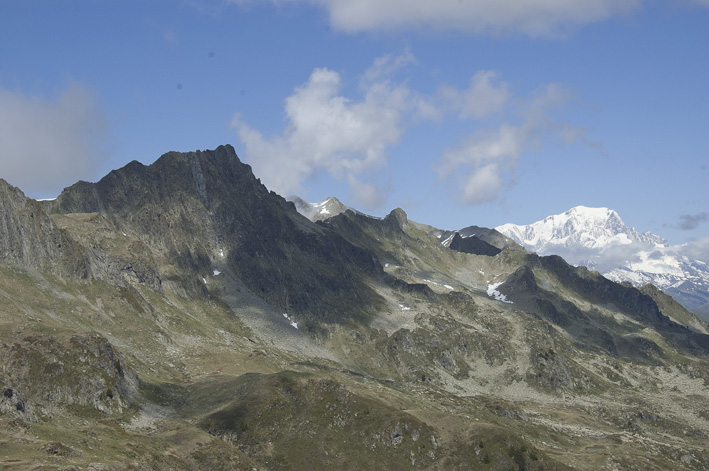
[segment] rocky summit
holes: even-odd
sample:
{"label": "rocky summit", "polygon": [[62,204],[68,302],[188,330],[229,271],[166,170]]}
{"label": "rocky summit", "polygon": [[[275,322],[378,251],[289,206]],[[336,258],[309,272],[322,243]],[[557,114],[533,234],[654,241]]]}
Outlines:
{"label": "rocky summit", "polygon": [[454,232],[412,221],[398,208],[384,218],[374,218],[347,208],[334,198],[316,206],[269,192],[228,145],[214,150],[165,154],[148,167],[135,161],[94,183],[77,182],[52,201],[37,202],[0,180],[0,468],[6,469],[143,469],[316,470],[320,469],[529,470],[709,470],[709,326],[653,285],[619,284],[588,268],[569,265],[562,257],[533,254],[496,230],[473,226]]}

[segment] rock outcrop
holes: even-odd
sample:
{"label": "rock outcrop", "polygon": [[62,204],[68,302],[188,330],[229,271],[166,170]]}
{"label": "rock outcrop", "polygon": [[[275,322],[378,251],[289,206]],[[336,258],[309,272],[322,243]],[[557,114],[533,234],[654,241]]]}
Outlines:
{"label": "rock outcrop", "polygon": [[46,271],[60,275],[84,278],[90,277],[88,262],[82,247],[78,244],[64,231],[59,228],[45,212],[39,202],[26,197],[22,191],[0,179],[0,260],[23,268]]}

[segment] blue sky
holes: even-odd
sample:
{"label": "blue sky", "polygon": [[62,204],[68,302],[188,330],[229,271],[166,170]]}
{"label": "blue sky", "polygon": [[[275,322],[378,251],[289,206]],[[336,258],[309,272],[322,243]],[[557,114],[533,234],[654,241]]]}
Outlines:
{"label": "blue sky", "polygon": [[267,186],[283,195],[296,194],[312,202],[334,195],[349,205],[379,217],[400,206],[414,220],[450,230],[473,224],[492,227],[508,222],[526,224],[577,205],[610,207],[635,229],[657,233],[676,245],[709,236],[709,3],[705,0],[568,0],[560,3],[547,0],[439,0],[276,0],[22,1],[0,0],[0,176],[35,198],[52,197],[79,179],[93,181],[134,159],[149,164],[165,152],[213,148],[229,142]]}

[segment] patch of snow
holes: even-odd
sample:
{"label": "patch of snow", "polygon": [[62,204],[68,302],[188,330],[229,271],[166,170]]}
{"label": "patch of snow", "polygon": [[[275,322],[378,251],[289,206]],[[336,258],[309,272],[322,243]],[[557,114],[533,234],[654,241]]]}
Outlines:
{"label": "patch of snow", "polygon": [[513,302],[507,299],[505,295],[498,291],[497,288],[504,282],[497,282],[499,283],[489,284],[487,288],[487,295],[494,298],[495,300],[500,301],[506,303],[513,304]]}
{"label": "patch of snow", "polygon": [[51,198],[38,199],[35,201],[53,201],[57,199],[57,197],[55,197]]}
{"label": "patch of snow", "polygon": [[445,284],[446,285],[442,285],[446,288],[450,290],[454,290],[454,287],[453,287],[449,285]]}
{"label": "patch of snow", "polygon": [[220,249],[219,252],[220,257],[223,258],[224,258],[224,254],[223,249]]}
{"label": "patch of snow", "polygon": [[399,304],[399,308],[403,311],[408,311],[412,309],[410,307],[406,306],[403,304]]}
{"label": "patch of snow", "polygon": [[205,278],[203,276],[202,280],[205,285],[207,284],[207,282]]}
{"label": "patch of snow", "polygon": [[290,316],[286,313],[282,313],[283,317],[288,321],[291,326],[297,329],[298,329],[298,325],[297,322],[291,320]]}
{"label": "patch of snow", "polygon": [[219,270],[215,269],[213,271],[213,276],[217,276],[221,274],[221,272]]}
{"label": "patch of snow", "polygon": [[448,246],[449,246],[451,242],[455,235],[455,233],[444,240],[441,244],[447,247]]}

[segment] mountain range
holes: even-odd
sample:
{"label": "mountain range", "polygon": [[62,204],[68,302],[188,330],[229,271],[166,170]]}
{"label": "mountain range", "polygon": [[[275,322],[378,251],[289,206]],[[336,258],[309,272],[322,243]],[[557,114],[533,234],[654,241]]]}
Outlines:
{"label": "mountain range", "polygon": [[671,246],[663,238],[648,232],[642,233],[626,225],[615,211],[605,208],[590,208],[579,206],[557,215],[553,215],[529,225],[504,224],[495,229],[529,250],[542,255],[556,254],[575,265],[581,265],[600,272],[609,279],[620,282],[627,281],[637,286],[652,284],[669,294],[688,309],[709,321],[709,255],[694,244]]}
{"label": "mountain range", "polygon": [[497,230],[475,226],[450,232],[410,220],[399,207],[380,219],[353,211],[334,200],[319,206],[291,202],[265,188],[230,145],[212,150],[165,154],[148,166],[134,161],[93,183],[77,182],[51,201],[35,201],[0,179],[0,466],[4,469],[145,469],[328,470],[332,469],[515,470],[703,470],[709,467],[709,325],[652,285],[619,284],[586,267],[574,267],[558,256],[533,254]]}

